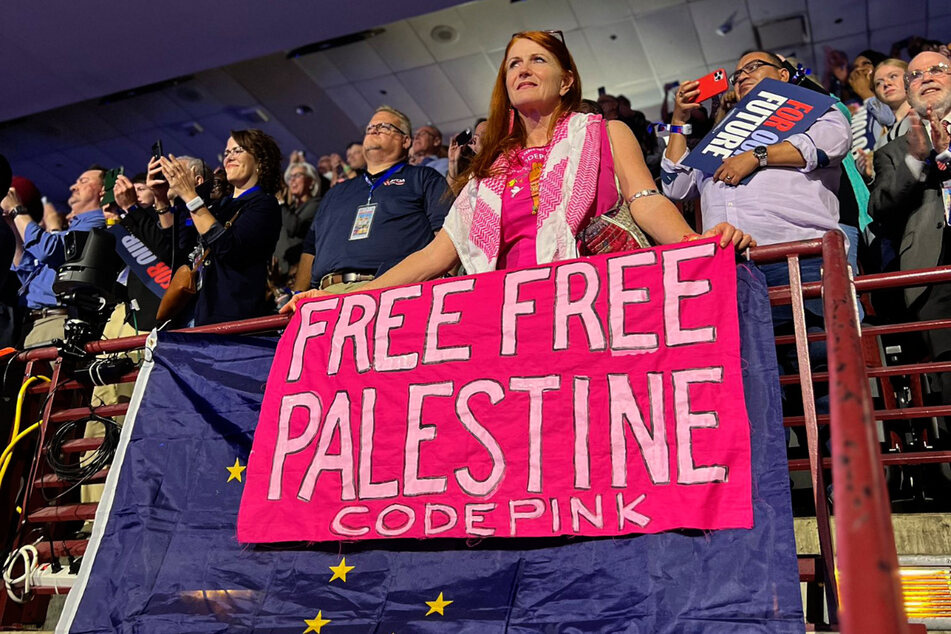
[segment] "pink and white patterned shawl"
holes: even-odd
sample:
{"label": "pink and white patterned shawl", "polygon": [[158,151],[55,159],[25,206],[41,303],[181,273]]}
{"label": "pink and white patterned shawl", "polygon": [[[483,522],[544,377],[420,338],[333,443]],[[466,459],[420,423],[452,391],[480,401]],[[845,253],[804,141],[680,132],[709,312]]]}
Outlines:
{"label": "pink and white patterned shawl", "polygon": [[[540,197],[537,218],[536,258],[539,264],[578,257],[578,251],[575,237],[595,198],[597,190],[602,126],[600,115],[573,113],[556,124],[549,155],[540,178]],[[471,179],[460,193],[447,215],[443,227],[453,242],[466,272],[470,274],[495,270],[501,243],[500,225],[502,196],[508,176],[508,159],[503,155],[496,160],[494,167],[501,170],[498,175],[479,180]]]}

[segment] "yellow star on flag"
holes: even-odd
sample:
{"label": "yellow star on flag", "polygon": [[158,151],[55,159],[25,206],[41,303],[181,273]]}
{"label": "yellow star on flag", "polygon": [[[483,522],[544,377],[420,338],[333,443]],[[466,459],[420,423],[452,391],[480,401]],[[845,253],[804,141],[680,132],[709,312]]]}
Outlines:
{"label": "yellow star on flag", "polygon": [[337,566],[330,566],[329,569],[334,573],[329,582],[339,579],[346,583],[346,576],[349,571],[354,569],[356,566],[347,566],[345,556]]}
{"label": "yellow star on flag", "polygon": [[435,601],[427,601],[425,602],[430,608],[426,615],[427,616],[436,613],[444,616],[444,608],[454,602],[452,601],[444,600],[442,591]]}
{"label": "yellow star on flag", "polygon": [[316,632],[316,634],[320,634],[321,628],[325,625],[329,624],[331,620],[322,618],[322,611],[318,611],[318,615],[313,619],[305,619],[305,623],[309,626],[308,627],[303,634],[307,634],[310,632]]}
{"label": "yellow star on flag", "polygon": [[231,481],[236,479],[238,482],[242,482],[242,474],[246,467],[241,465],[238,458],[236,457],[234,465],[226,468],[230,475],[227,482],[231,482]]}

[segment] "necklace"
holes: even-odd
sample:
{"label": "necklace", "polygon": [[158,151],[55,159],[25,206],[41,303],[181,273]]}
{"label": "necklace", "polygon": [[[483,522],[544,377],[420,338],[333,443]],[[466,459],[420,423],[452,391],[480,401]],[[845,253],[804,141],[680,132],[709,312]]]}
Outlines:
{"label": "necklace", "polygon": [[521,175],[510,179],[506,184],[512,197],[516,196],[524,188],[525,180],[527,180],[532,201],[532,215],[537,215],[540,203],[540,182],[548,154],[548,146],[536,148],[527,148],[520,153],[520,159],[523,165],[528,165],[527,179]]}
{"label": "necklace", "polygon": [[540,178],[545,164],[536,162],[532,164],[531,170],[529,174],[529,178],[530,190],[532,198],[532,215],[537,215],[540,198]]}

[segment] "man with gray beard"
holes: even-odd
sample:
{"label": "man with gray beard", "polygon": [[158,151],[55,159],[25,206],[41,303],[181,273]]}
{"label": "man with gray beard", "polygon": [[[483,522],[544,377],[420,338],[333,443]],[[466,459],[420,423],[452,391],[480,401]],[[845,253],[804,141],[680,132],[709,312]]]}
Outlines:
{"label": "man with gray beard", "polygon": [[[902,270],[929,268],[951,263],[951,237],[948,220],[951,209],[951,153],[948,149],[951,125],[951,60],[937,52],[923,52],[912,58],[905,75],[907,96],[913,110],[909,115],[911,126],[907,134],[889,143],[875,153],[876,178],[869,203],[869,214],[902,237],[899,249],[900,266]],[[905,289],[906,304],[923,320],[951,317],[951,283]],[[934,360],[951,359],[951,330],[944,329],[924,333]],[[951,373],[943,373],[941,379],[944,402],[951,402]]]}

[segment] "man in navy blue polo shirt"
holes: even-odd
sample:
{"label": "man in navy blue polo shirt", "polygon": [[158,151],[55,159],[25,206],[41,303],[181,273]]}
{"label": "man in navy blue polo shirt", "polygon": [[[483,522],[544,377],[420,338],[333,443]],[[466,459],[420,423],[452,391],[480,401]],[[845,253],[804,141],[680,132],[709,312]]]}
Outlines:
{"label": "man in navy blue polo shirt", "polygon": [[381,274],[430,242],[441,227],[452,201],[445,179],[436,170],[408,165],[407,155],[412,142],[410,122],[404,114],[387,106],[380,106],[372,117],[366,129],[363,146],[367,163],[366,174],[336,185],[324,196],[306,240],[300,266],[305,267],[312,258],[310,284],[306,284],[306,273],[298,273],[297,290],[317,288],[336,293],[349,291]]}

